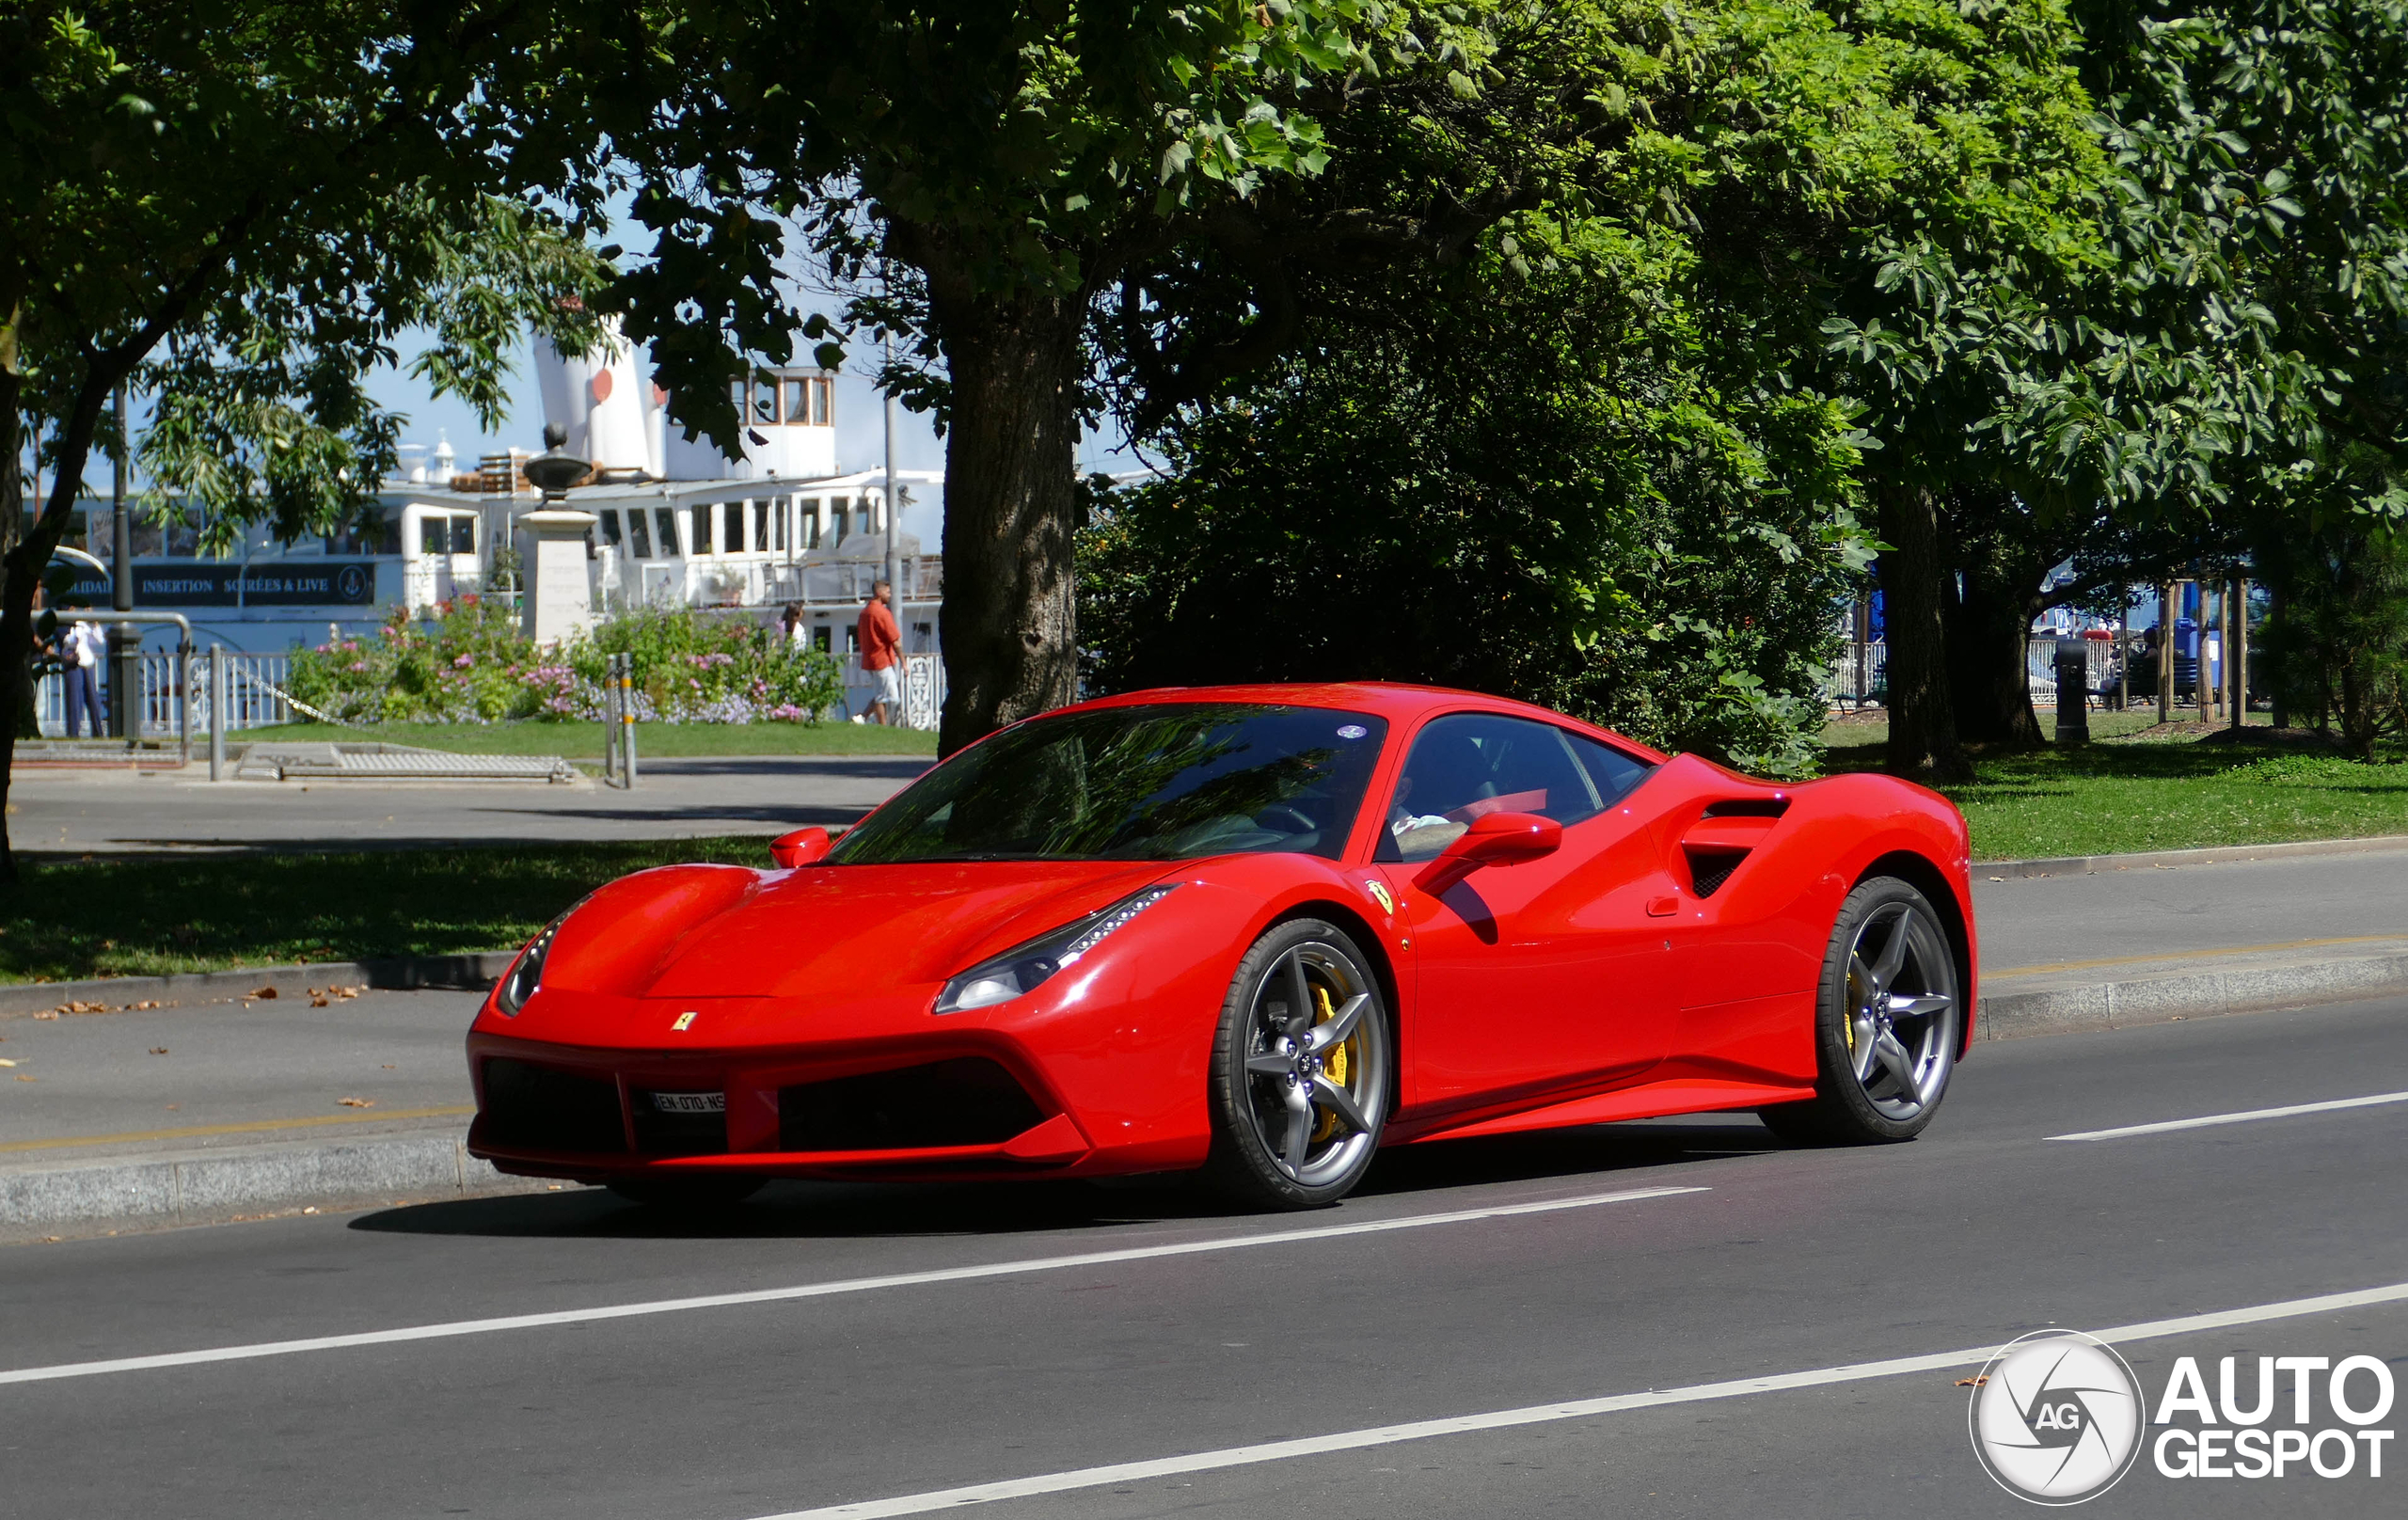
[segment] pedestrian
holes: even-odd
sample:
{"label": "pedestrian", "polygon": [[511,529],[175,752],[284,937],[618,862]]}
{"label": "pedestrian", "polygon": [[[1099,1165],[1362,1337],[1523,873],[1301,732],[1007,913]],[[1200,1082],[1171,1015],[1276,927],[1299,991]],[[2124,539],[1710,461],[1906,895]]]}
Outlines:
{"label": "pedestrian", "polygon": [[876,679],[876,694],[869,705],[876,722],[884,726],[899,721],[903,699],[901,682],[900,636],[897,623],[890,609],[894,592],[888,580],[877,580],[861,614],[857,628],[857,640],[863,671]]}
{"label": "pedestrian", "polygon": [[809,635],[803,620],[803,610],[800,603],[789,602],[784,606],[781,614],[781,625],[786,641],[800,649],[807,645]]}
{"label": "pedestrian", "polygon": [[91,737],[103,737],[103,717],[98,688],[98,674],[105,641],[102,627],[93,622],[75,621],[61,641],[62,674],[66,692],[66,737],[77,737],[87,709],[90,715]]}

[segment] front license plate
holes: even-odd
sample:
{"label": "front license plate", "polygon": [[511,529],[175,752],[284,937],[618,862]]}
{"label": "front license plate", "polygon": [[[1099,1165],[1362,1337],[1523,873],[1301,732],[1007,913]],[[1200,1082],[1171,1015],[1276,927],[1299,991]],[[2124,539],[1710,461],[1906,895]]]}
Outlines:
{"label": "front license plate", "polygon": [[655,1092],[651,1097],[657,1112],[672,1114],[724,1113],[726,1104],[724,1092]]}

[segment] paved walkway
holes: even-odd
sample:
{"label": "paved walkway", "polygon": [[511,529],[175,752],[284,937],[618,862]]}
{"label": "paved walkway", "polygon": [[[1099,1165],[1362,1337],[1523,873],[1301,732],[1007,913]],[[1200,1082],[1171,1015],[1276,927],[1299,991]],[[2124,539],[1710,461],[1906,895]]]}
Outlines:
{"label": "paved walkway", "polygon": [[1987,995],[2147,976],[2162,968],[2251,961],[2271,964],[2408,952],[2408,847],[2358,852],[2249,860],[2244,849],[2219,863],[2100,871],[2085,875],[1990,880],[1976,864],[1974,891]]}
{"label": "paved walkway", "polygon": [[585,779],[571,784],[362,781],[213,784],[180,772],[16,771],[11,778],[7,821],[16,848],[38,855],[272,848],[339,849],[548,841],[779,833],[807,824],[847,825],[931,765],[923,757],[846,755],[667,759],[642,762],[638,788],[623,792]]}

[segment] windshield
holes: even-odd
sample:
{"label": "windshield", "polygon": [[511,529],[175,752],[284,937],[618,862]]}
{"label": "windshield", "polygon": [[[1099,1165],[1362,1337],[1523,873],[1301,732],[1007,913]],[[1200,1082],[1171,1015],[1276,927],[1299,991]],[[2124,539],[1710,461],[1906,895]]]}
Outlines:
{"label": "windshield", "polygon": [[938,767],[847,835],[827,859],[838,864],[969,860],[1176,860],[1243,851],[1295,851],[1335,857],[1342,850],[1387,727],[1378,717],[1326,709],[1229,704],[1178,704],[1110,708],[1040,719],[1005,732]]}

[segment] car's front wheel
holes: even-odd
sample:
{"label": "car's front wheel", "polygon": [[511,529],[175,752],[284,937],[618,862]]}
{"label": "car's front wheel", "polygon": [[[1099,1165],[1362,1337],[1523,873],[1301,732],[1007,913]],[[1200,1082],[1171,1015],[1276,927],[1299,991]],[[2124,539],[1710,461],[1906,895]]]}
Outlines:
{"label": "car's front wheel", "polygon": [[1385,999],[1367,958],[1346,932],[1324,921],[1301,919],[1275,926],[1248,951],[1232,980],[1215,1039],[1210,1094],[1214,1134],[1205,1177],[1225,1192],[1252,1206],[1300,1210],[1334,1203],[1360,1182],[1376,1151],[1390,1100],[1393,1059]]}
{"label": "car's front wheel", "polygon": [[1817,1096],[1810,1100],[1760,1110],[1762,1119],[1782,1139],[1810,1144],[1881,1143],[1909,1139],[1928,1125],[1946,1091],[1964,1028],[1957,962],[1937,911],[1921,891],[1903,879],[1883,877],[1861,883],[1845,901],[1835,923],[1817,998],[1815,1038],[1818,1056]]}

